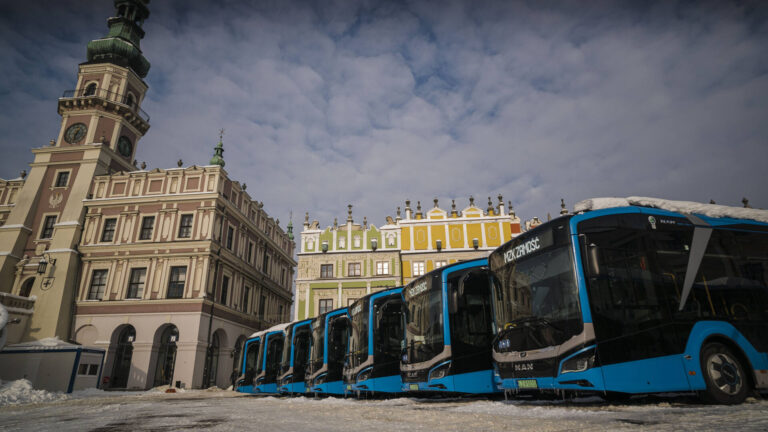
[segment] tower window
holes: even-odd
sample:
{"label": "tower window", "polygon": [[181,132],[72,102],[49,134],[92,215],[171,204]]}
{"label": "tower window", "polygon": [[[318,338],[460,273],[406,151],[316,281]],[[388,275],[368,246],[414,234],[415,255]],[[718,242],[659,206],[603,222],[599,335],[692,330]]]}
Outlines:
{"label": "tower window", "polygon": [[96,94],[97,87],[97,83],[91,83],[86,86],[83,96],[91,96]]}
{"label": "tower window", "polygon": [[153,229],[155,217],[153,216],[145,216],[142,220],[141,230],[139,240],[150,240],[152,236]]}
{"label": "tower window", "polygon": [[69,171],[62,171],[58,173],[56,178],[55,187],[65,187],[68,185],[68,181],[70,173]]}
{"label": "tower window", "polygon": [[135,100],[133,95],[129,93],[126,97],[125,100],[126,105],[127,105],[133,108],[134,106]]}
{"label": "tower window", "polygon": [[45,217],[43,227],[40,236],[41,239],[48,239],[52,238],[55,224],[57,220],[57,216],[54,215]]}

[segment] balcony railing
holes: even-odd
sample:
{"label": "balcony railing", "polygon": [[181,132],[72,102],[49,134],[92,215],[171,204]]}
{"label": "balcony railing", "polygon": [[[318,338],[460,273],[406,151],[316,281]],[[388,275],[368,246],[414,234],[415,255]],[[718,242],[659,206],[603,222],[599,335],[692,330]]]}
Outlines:
{"label": "balcony railing", "polygon": [[139,117],[147,123],[149,123],[150,116],[138,106],[137,101],[130,97],[121,95],[104,89],[96,89],[85,87],[87,88],[76,90],[68,90],[63,93],[61,99],[71,99],[75,98],[79,99],[88,98],[94,98],[105,99],[127,107],[136,112]]}

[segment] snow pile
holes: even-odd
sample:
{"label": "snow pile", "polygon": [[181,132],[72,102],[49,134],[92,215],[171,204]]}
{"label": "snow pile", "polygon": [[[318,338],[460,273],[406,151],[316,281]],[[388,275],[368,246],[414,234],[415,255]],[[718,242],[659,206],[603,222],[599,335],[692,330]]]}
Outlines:
{"label": "snow pile", "polygon": [[501,402],[479,401],[453,408],[452,410],[457,412],[483,414],[500,415],[519,417],[538,418],[568,418],[594,416],[598,412],[588,410],[564,407],[542,406],[534,406],[513,402]]}
{"label": "snow pile", "polygon": [[714,218],[727,217],[732,218],[753,220],[768,223],[768,210],[764,210],[748,208],[736,207],[713,204],[708,204],[686,201],[678,201],[647,197],[633,197],[623,198],[594,198],[581,201],[574,206],[574,212],[577,213],[587,211],[619,207],[634,206],[651,207],[686,214],[698,214]]}
{"label": "snow pile", "polygon": [[0,406],[24,404],[29,403],[36,403],[60,400],[67,399],[67,396],[61,393],[53,393],[43,390],[35,390],[29,380],[23,379],[4,383],[0,382]]}

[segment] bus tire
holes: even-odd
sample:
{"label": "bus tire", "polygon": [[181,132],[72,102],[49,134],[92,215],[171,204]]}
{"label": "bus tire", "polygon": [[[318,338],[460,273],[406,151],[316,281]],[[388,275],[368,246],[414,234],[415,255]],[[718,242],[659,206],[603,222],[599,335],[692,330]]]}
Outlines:
{"label": "bus tire", "polygon": [[750,380],[742,363],[737,355],[729,347],[720,343],[714,342],[706,344],[702,349],[700,358],[702,371],[706,384],[706,389],[699,394],[707,403],[722,404],[739,404],[745,400],[750,390]]}

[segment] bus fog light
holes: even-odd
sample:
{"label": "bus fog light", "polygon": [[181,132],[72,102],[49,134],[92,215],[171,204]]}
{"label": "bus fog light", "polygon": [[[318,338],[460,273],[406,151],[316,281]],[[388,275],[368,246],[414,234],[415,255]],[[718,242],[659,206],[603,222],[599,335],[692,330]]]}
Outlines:
{"label": "bus fog light", "polygon": [[573,372],[582,372],[595,366],[596,362],[596,352],[594,347],[582,353],[570,358],[563,362],[560,372],[561,374]]}

